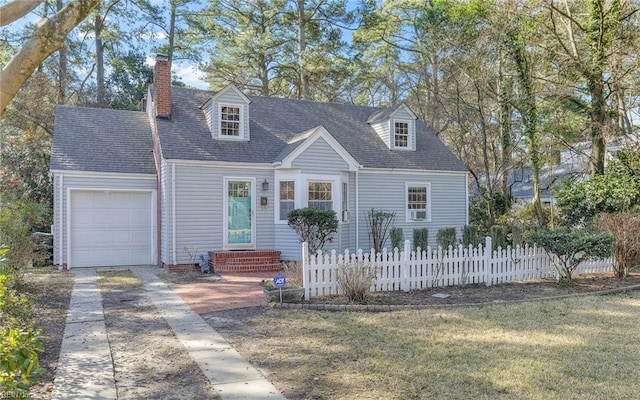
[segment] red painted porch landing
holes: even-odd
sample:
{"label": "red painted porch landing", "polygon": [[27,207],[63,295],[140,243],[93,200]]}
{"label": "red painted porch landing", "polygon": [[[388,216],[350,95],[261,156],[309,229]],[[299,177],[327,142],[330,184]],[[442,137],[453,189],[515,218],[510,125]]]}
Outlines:
{"label": "red painted porch landing", "polygon": [[281,270],[281,263],[280,258],[281,252],[276,250],[247,250],[235,251],[221,250],[219,251],[212,251],[208,252],[209,258],[209,266],[212,271],[216,273],[232,273],[255,272],[272,272]]}

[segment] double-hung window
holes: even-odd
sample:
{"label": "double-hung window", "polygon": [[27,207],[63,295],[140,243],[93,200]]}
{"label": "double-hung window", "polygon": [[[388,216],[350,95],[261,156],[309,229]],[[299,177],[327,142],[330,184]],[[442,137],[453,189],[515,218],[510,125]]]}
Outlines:
{"label": "double-hung window", "polygon": [[326,210],[328,211],[333,210],[332,182],[316,181],[309,181],[308,184],[308,207],[313,208],[320,210]]}
{"label": "double-hung window", "polygon": [[429,193],[427,184],[407,184],[407,194],[406,198],[407,206],[407,220],[429,220]]}
{"label": "double-hung window", "polygon": [[394,121],[394,148],[409,148],[409,122],[403,121]]}
{"label": "double-hung window", "polygon": [[279,217],[280,221],[287,221],[289,212],[295,209],[295,181],[280,181],[279,186]]}
{"label": "double-hung window", "polygon": [[225,105],[220,105],[220,135],[228,137],[241,137],[241,109],[239,106]]}

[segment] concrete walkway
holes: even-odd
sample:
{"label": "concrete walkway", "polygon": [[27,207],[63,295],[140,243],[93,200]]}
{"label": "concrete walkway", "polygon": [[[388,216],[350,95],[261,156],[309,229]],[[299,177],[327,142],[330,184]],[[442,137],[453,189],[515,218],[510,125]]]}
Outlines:
{"label": "concrete walkway", "polygon": [[[223,400],[256,399],[285,399],[285,397],[233,348],[230,344],[196,313],[175,293],[154,274],[155,267],[133,267],[132,272],[142,280],[149,297],[173,331]],[[117,399],[113,370],[113,363],[107,338],[100,292],[96,285],[96,274],[94,269],[72,270],[76,277],[62,345],[57,374],[54,384],[53,399]]]}
{"label": "concrete walkway", "polygon": [[69,306],[52,395],[52,400],[75,399],[81,400],[88,399],[117,399],[112,357],[106,331],[102,302],[102,297],[96,283],[97,278],[95,269],[84,268],[72,270],[75,280]]}

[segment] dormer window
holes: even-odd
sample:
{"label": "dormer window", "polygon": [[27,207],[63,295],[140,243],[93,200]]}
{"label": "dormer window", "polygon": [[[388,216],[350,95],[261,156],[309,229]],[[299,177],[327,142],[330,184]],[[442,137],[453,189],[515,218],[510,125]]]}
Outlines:
{"label": "dormer window", "polygon": [[390,150],[411,151],[416,151],[416,124],[417,116],[404,104],[400,104],[394,107],[379,110],[368,117],[367,121]]}
{"label": "dormer window", "polygon": [[394,121],[394,148],[409,148],[409,121]]}
{"label": "dormer window", "polygon": [[251,101],[238,89],[233,85],[229,85],[215,95],[201,106],[204,112],[207,124],[211,132],[212,138],[217,140],[240,141],[250,141],[249,122],[249,110]]}
{"label": "dormer window", "polygon": [[232,137],[239,137],[241,132],[241,107],[237,106],[227,105],[220,105],[220,132],[221,136]]}

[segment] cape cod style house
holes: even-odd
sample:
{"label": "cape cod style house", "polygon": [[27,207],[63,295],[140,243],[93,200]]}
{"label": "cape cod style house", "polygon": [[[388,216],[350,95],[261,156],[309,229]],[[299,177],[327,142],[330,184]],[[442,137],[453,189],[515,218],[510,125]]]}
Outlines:
{"label": "cape cod style house", "polygon": [[219,92],[172,87],[169,61],[159,55],[155,66],[154,79],[141,112],[65,106],[57,107],[50,169],[54,180],[54,264],[66,267],[160,264],[172,270],[201,261],[199,257],[241,251],[261,257],[279,253],[284,260],[300,259],[302,249],[295,233],[287,226],[287,213],[295,208],[312,207],[335,211],[340,223],[337,234],[325,249],[370,249],[366,213],[373,208],[396,212],[394,226],[404,228],[404,237],[411,240],[413,228],[427,227],[432,246],[438,229],[445,227],[461,228],[468,220],[467,169],[405,104],[383,109],[360,106],[245,95],[232,84]]}

